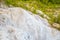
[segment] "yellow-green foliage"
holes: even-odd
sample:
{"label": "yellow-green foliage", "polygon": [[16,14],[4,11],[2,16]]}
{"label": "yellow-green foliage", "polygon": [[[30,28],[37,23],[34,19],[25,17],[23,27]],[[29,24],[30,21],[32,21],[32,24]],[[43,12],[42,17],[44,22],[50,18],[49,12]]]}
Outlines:
{"label": "yellow-green foliage", "polygon": [[[35,1],[29,0],[5,0],[5,2],[8,6],[12,5],[16,7],[21,7],[34,13],[37,14],[36,12],[37,8],[38,10],[42,10],[46,15],[50,17],[49,21],[48,19],[49,23],[53,24],[54,23],[59,23],[60,25],[60,12],[56,12],[56,11],[60,11],[60,3],[59,5],[60,1],[60,0],[59,1],[55,0],[33,0]],[[56,14],[57,16],[58,17],[55,16]]]}

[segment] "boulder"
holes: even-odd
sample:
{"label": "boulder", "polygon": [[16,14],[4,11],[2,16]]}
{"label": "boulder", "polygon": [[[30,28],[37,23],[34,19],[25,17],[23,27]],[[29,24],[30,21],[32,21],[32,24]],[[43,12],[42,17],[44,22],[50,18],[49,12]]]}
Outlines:
{"label": "boulder", "polygon": [[12,8],[0,8],[0,40],[60,40],[60,31],[59,31],[56,29],[50,27],[49,23],[39,16],[37,15],[33,15],[35,14],[31,15],[30,12],[28,12],[25,10],[21,8],[14,7]]}

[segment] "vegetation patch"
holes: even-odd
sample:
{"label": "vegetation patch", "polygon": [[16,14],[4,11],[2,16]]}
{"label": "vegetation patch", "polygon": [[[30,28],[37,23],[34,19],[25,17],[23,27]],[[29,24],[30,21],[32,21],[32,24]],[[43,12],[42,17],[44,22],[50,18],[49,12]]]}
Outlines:
{"label": "vegetation patch", "polygon": [[[58,25],[57,24],[59,24],[60,25],[60,5],[60,0],[33,0],[35,1],[29,0],[5,0],[5,3],[9,6],[21,7],[34,13],[35,14],[39,14],[35,11],[38,10],[40,10],[44,12],[44,14],[45,14],[51,19],[48,19],[48,21],[52,26],[55,22],[56,24],[57,26],[55,27],[60,30],[60,26],[59,26],[59,28],[58,28],[57,28]],[[42,14],[42,16],[43,16],[43,15]]]}

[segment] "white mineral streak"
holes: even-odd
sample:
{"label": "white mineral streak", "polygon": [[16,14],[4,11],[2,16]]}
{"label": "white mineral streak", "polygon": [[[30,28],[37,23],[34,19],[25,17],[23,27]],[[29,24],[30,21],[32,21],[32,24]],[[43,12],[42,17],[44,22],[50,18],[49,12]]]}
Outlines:
{"label": "white mineral streak", "polygon": [[60,40],[60,31],[59,31],[48,26],[49,25],[48,22],[43,19],[37,15],[32,15],[28,12],[25,10],[21,8],[5,8],[7,9],[0,8],[0,40]]}

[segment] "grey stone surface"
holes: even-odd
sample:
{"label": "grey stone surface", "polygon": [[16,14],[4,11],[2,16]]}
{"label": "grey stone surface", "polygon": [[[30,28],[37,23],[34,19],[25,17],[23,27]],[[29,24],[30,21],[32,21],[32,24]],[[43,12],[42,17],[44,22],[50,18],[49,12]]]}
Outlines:
{"label": "grey stone surface", "polygon": [[25,10],[21,8],[15,8],[17,7],[13,8],[4,8],[6,9],[0,8],[0,40],[60,40],[60,31],[59,31],[55,29],[50,27],[47,21],[46,21],[42,18],[37,15],[33,15],[32,13],[32,15],[28,12]]}

